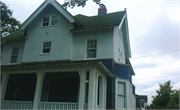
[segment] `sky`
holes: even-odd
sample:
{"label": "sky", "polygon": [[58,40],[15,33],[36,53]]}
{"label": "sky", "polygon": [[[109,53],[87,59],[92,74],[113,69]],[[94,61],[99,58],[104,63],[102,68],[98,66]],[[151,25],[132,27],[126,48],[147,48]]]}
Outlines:
{"label": "sky", "polygon": [[[156,92],[159,88],[159,83],[163,84],[164,83],[170,80],[173,87],[173,89],[180,89],[180,0],[100,0],[105,5],[107,9],[107,13],[117,12],[118,11],[122,11],[126,8],[127,12],[129,33],[131,50],[132,57],[130,59],[133,68],[136,75],[133,78],[133,83],[136,88],[136,94],[141,95],[148,95],[148,104],[150,104],[152,99],[151,96],[155,96]],[[44,0],[1,0],[5,3],[9,5],[9,8],[13,10],[13,16],[22,23],[37,9]],[[84,8],[80,7],[75,7],[74,9],[68,8],[67,10],[73,15],[82,14],[88,16],[93,16],[97,15],[99,6],[95,4],[92,0],[89,0]],[[64,4],[64,0],[57,0],[60,4]]]}

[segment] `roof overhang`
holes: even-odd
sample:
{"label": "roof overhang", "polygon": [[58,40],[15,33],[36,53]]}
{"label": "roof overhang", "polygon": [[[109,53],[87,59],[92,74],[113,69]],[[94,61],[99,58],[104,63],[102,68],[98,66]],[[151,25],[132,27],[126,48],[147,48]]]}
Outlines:
{"label": "roof overhang", "polygon": [[75,18],[66,10],[55,0],[45,0],[34,12],[29,16],[31,17],[29,17],[25,20],[21,26],[21,30],[24,30],[36,17],[45,7],[49,4],[53,5],[61,14],[62,12],[62,16],[63,15],[68,19],[70,23],[74,23],[75,22]]}

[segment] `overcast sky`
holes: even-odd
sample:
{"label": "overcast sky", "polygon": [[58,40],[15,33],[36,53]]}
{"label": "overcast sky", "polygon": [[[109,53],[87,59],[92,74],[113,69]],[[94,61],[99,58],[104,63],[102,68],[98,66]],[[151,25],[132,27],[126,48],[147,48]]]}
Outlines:
{"label": "overcast sky", "polygon": [[[133,78],[133,83],[136,87],[136,94],[143,95],[148,95],[148,101],[150,104],[152,99],[151,96],[156,94],[156,90],[159,89],[159,83],[164,83],[170,80],[173,87],[173,89],[180,89],[180,28],[180,0],[100,0],[106,7],[108,11],[106,12],[110,13],[124,10],[124,8],[127,8],[128,23],[131,49],[132,57],[130,60],[136,75]],[[44,0],[2,0],[7,4],[9,4],[9,8],[13,10],[13,16],[20,21],[23,22],[37,9]],[[73,9],[68,8],[68,10],[72,15],[81,14],[89,16],[97,15],[97,11],[99,6],[95,4],[92,0],[89,0],[84,8],[76,7]],[[61,4],[65,1],[63,0],[56,0]]]}

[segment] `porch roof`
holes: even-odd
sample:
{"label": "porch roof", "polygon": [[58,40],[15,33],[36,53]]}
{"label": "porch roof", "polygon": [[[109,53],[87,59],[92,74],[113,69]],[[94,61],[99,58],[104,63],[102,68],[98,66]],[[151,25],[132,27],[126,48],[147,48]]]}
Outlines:
{"label": "porch roof", "polygon": [[55,68],[60,67],[64,68],[65,67],[83,67],[83,66],[85,67],[91,65],[92,65],[97,68],[101,69],[106,75],[111,77],[115,77],[110,71],[103,63],[101,60],[90,60],[86,61],[67,61],[51,62],[47,62],[25,63],[13,65],[3,65],[1,66],[2,72],[3,73],[15,73],[19,72],[18,73],[22,72],[22,74],[24,70],[29,71],[27,70],[32,70],[36,71],[36,68],[39,72],[38,68],[47,69],[51,67]]}

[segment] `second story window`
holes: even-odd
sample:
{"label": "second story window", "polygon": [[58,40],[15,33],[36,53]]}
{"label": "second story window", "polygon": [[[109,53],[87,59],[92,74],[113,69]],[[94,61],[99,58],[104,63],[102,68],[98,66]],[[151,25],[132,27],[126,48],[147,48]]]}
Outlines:
{"label": "second story window", "polygon": [[49,17],[47,17],[43,19],[43,26],[49,26]]}
{"label": "second story window", "polygon": [[50,53],[51,46],[51,42],[44,42],[43,45],[43,53]]}
{"label": "second story window", "polygon": [[10,63],[16,63],[18,55],[19,47],[15,47],[15,49],[14,47],[12,51]]}
{"label": "second story window", "polygon": [[96,58],[97,42],[97,40],[88,40],[87,43],[87,49],[86,58]]}

